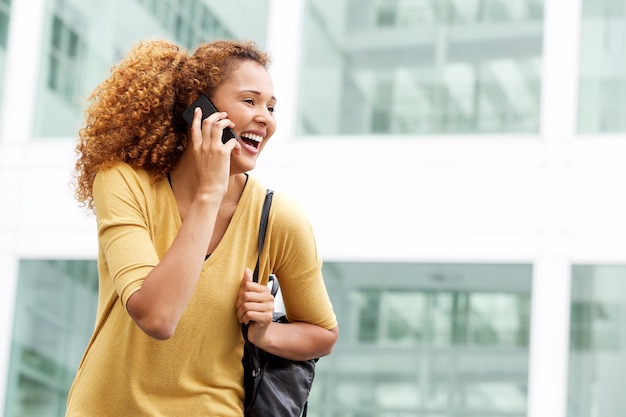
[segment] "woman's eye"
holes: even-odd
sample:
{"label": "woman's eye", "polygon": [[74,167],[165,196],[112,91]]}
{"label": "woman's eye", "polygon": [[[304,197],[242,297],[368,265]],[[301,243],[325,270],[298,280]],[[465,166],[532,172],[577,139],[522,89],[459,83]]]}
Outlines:
{"label": "woman's eye", "polygon": [[245,102],[252,105],[254,104],[254,100],[252,99],[245,99],[244,102]]}
{"label": "woman's eye", "polygon": [[271,113],[273,113],[275,109],[274,106],[268,106],[268,111]]}

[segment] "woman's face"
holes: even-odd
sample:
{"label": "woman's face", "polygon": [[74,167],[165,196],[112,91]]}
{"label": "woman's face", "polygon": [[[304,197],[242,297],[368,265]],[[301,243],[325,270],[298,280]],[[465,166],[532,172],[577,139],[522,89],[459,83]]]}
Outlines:
{"label": "woman's face", "polygon": [[273,113],[276,102],[273,90],[273,84],[268,72],[263,66],[253,61],[243,61],[226,82],[217,87],[211,100],[219,110],[227,113],[229,118],[235,125],[233,129],[239,138],[241,149],[239,153],[234,152],[231,158],[231,173],[250,171],[256,166],[256,159],[276,130],[276,121]]}

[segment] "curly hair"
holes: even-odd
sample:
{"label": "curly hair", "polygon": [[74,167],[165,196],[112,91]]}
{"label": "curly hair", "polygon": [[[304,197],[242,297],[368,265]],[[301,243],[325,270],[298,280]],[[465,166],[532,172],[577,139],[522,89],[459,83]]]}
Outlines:
{"label": "curly hair", "polygon": [[200,44],[191,56],[181,47],[164,40],[151,40],[137,43],[119,64],[113,67],[109,78],[96,87],[89,97],[85,113],[85,124],[79,131],[79,138],[75,149],[78,156],[75,166],[74,180],[75,198],[83,205],[95,211],[92,192],[95,176],[99,170],[108,168],[118,162],[124,162],[138,168],[143,168],[150,172],[154,182],[165,178],[187,146],[187,125],[181,115],[191,101],[201,94],[211,98],[216,88],[230,77],[241,61],[251,60],[267,68],[269,64],[269,56],[258,49],[254,43],[229,40],[222,40]]}

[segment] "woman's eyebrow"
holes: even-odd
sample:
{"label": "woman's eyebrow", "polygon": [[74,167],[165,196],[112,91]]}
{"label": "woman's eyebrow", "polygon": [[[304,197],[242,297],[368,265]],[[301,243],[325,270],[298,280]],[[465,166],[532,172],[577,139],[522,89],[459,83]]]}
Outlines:
{"label": "woman's eyebrow", "polygon": [[[263,94],[259,91],[255,90],[251,90],[245,89],[247,90],[242,90],[242,93],[249,93],[254,94],[258,96],[260,96]],[[277,101],[276,97],[272,95],[271,98],[274,102],[278,102]]]}

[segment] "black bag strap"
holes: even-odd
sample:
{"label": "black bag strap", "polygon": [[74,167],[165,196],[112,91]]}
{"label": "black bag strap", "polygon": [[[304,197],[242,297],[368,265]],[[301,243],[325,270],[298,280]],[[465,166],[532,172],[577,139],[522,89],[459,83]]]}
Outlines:
{"label": "black bag strap", "polygon": [[[260,220],[258,239],[258,252],[256,265],[253,274],[253,281],[259,283],[259,276],[260,259],[265,239],[269,218],[269,214],[273,196],[273,190],[267,189]],[[278,288],[277,280],[270,277],[272,281],[272,294],[275,295]],[[245,340],[247,341],[248,325],[242,323],[242,332]]]}
{"label": "black bag strap", "polygon": [[260,259],[262,251],[264,244],[267,227],[269,219],[269,213],[271,206],[273,195],[273,190],[269,189],[268,188],[265,198],[260,220],[258,240],[258,255],[256,264],[255,269],[253,273],[253,281],[258,283],[259,279],[258,275],[259,273]]}

